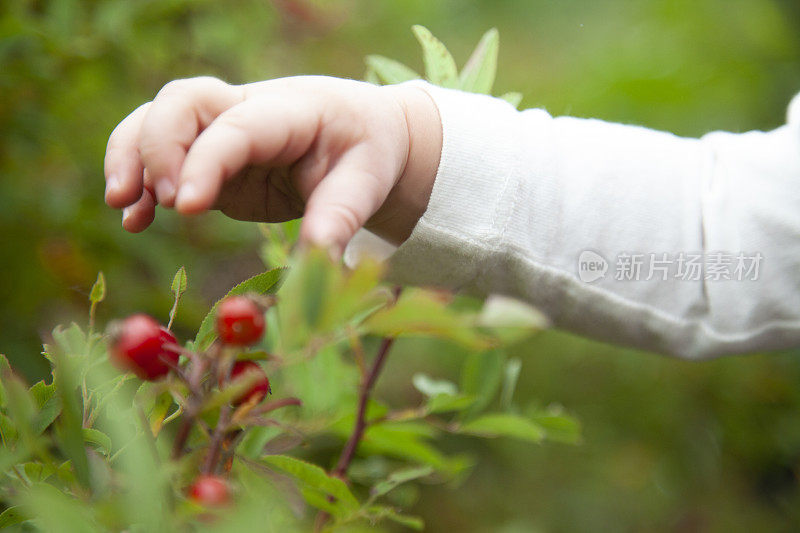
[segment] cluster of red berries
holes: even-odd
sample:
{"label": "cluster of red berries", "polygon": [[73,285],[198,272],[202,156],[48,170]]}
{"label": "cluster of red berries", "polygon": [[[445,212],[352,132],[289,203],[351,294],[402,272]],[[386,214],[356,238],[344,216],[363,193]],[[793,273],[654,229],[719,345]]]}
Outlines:
{"label": "cluster of red berries", "polygon": [[[153,381],[163,377],[178,365],[181,349],[172,333],[150,316],[143,314],[136,314],[112,325],[110,329],[111,343],[111,360],[121,369],[135,373],[141,380]],[[240,347],[249,346],[259,342],[265,332],[265,322],[262,308],[252,299],[246,296],[232,296],[223,300],[219,305],[216,317],[216,330],[223,346]],[[220,507],[230,502],[230,487],[224,479],[211,475],[202,475],[195,479],[187,493],[193,501],[208,507]],[[243,360],[234,362],[230,372],[230,381],[234,381],[244,374],[256,374],[258,378],[252,386],[233,400],[234,405],[260,402],[271,392],[269,379],[260,365],[252,361]]]}

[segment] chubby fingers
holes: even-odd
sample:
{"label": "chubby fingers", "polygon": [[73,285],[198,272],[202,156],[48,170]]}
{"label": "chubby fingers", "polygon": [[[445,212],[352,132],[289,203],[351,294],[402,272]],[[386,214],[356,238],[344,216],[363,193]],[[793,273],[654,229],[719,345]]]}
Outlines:
{"label": "chubby fingers", "polygon": [[187,152],[201,131],[210,124],[221,113],[242,101],[244,94],[242,88],[230,85],[215,78],[204,77],[170,82],[160,90],[143,118],[137,140],[137,147],[142,163],[152,178],[156,199],[161,204],[167,207],[172,207],[177,189],[178,176]]}
{"label": "chubby fingers", "polygon": [[236,174],[247,165],[283,166],[293,163],[308,151],[316,136],[321,115],[319,102],[315,99],[303,98],[300,94],[276,91],[252,97],[232,107],[218,116],[197,138],[186,156],[179,176],[177,197],[174,205],[179,212],[187,214],[201,212],[212,207],[224,182]]}
{"label": "chubby fingers", "polygon": [[104,170],[106,181],[105,201],[110,207],[121,208],[131,205],[142,196],[143,168],[138,150],[138,141],[139,133],[150,103],[149,102],[139,107],[129,115],[114,129],[109,138],[104,161]]}

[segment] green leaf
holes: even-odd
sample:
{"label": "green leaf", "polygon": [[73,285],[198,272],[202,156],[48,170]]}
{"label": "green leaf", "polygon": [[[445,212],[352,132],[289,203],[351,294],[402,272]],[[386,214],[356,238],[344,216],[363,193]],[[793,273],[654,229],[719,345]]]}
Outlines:
{"label": "green leaf", "polygon": [[429,336],[447,339],[471,349],[485,349],[492,346],[492,340],[476,331],[472,324],[472,318],[446,306],[437,296],[427,291],[416,289],[406,289],[395,304],[374,313],[363,322],[362,327],[367,333],[383,336]]}
{"label": "green leaf", "polygon": [[37,409],[41,409],[53,396],[55,392],[54,382],[48,385],[42,380],[33,385],[29,390],[35,401]]}
{"label": "green leaf", "polygon": [[54,422],[61,412],[62,409],[61,400],[57,394],[48,399],[39,412],[36,414],[31,423],[31,428],[35,436],[36,435],[40,435]]}
{"label": "green leaf", "polygon": [[351,513],[358,509],[359,503],[342,480],[328,475],[323,469],[316,465],[289,456],[279,455],[262,456],[261,461],[269,466],[279,469],[300,481],[306,486],[322,492],[335,498],[345,511]]}
{"label": "green leaf", "polygon": [[481,412],[489,406],[495,397],[503,379],[505,359],[505,354],[498,350],[484,352],[477,352],[470,354],[462,368],[461,382],[460,387],[462,392],[475,398],[474,404],[464,413],[464,417],[468,418]]}
{"label": "green leaf", "polygon": [[496,294],[490,296],[486,299],[477,321],[477,325],[491,329],[492,333],[503,342],[508,344],[517,342],[549,326],[549,320],[539,311],[525,302],[505,296]]}
{"label": "green leaf", "polygon": [[95,304],[101,302],[105,299],[106,293],[106,284],[103,272],[101,270],[98,274],[97,278],[91,289],[89,299],[92,304]]}
{"label": "green leaf", "polygon": [[368,69],[368,73],[371,72],[381,81],[385,84],[395,84],[417,79],[421,79],[420,75],[412,69],[401,63],[392,59],[379,55],[370,55],[365,58]]}
{"label": "green leaf", "polygon": [[78,481],[85,487],[89,487],[89,467],[85,449],[82,428],[82,419],[83,407],[79,402],[77,393],[78,387],[77,376],[68,358],[58,354],[55,359],[54,380],[62,408],[62,412],[56,424],[56,434],[59,445],[65,456],[71,460]]}
{"label": "green leaf", "polygon": [[28,517],[21,508],[20,506],[12,506],[4,510],[0,515],[0,529],[6,528],[26,521]]}
{"label": "green leaf", "polygon": [[83,437],[85,442],[100,450],[103,454],[108,455],[110,454],[112,447],[112,442],[109,436],[98,430],[91,428],[83,428]]}
{"label": "green leaf", "polygon": [[434,471],[432,467],[428,466],[419,466],[396,471],[391,474],[384,480],[376,484],[370,491],[370,499],[374,500],[383,496],[401,484],[430,475]]}
{"label": "green leaf", "polygon": [[171,286],[171,292],[178,298],[187,290],[188,286],[188,280],[185,268],[184,266],[181,266],[176,273],[173,279]]}
{"label": "green leaf", "polygon": [[425,407],[426,413],[431,414],[454,411],[460,411],[469,408],[475,401],[474,397],[460,394],[456,395],[439,394],[431,397]]}
{"label": "green leaf", "polygon": [[195,341],[198,350],[206,350],[217,337],[214,327],[214,323],[216,312],[220,302],[225,298],[232,295],[239,295],[248,293],[269,294],[276,292],[281,283],[285,268],[277,268],[262,273],[252,277],[240,283],[234,287],[221,299],[214,304],[201,323]]}
{"label": "green leaf", "polygon": [[458,432],[486,437],[510,437],[538,443],[544,438],[545,432],[539,425],[528,419],[517,415],[506,413],[496,413],[482,416],[464,424],[459,428]]}
{"label": "green leaf", "polygon": [[562,407],[557,406],[552,406],[545,410],[534,410],[531,415],[531,419],[543,428],[547,439],[556,442],[560,442],[570,444],[577,444],[581,442],[581,424],[577,419],[563,412]]}
{"label": "green leaf", "polygon": [[394,508],[386,506],[371,506],[368,511],[375,521],[376,520],[387,519],[403,526],[419,531],[424,529],[424,522],[422,518],[416,516],[404,515],[396,511]]}
{"label": "green leaf", "polygon": [[513,358],[508,360],[505,366],[503,385],[501,393],[501,404],[506,411],[511,408],[513,396],[521,370],[522,363],[519,358]]}
{"label": "green leaf", "polygon": [[51,485],[42,483],[35,485],[20,496],[22,512],[30,516],[35,516],[40,529],[49,533],[84,533],[98,530],[89,513],[89,507],[82,505],[79,501],[68,496]]}
{"label": "green leaf", "polygon": [[495,79],[499,46],[499,33],[495,27],[485,33],[462,70],[459,77],[459,88],[465,91],[484,94],[490,94]]}
{"label": "green leaf", "polygon": [[458,76],[456,64],[452,56],[444,45],[426,28],[420,25],[414,25],[412,29],[417,39],[422,47],[427,79],[433,83],[448,88],[457,88],[458,84]]}
{"label": "green leaf", "polygon": [[436,380],[423,373],[416,373],[412,378],[412,385],[425,396],[432,397],[439,395],[446,395],[453,396],[457,394],[458,390],[455,384],[446,380]]}
{"label": "green leaf", "polygon": [[524,94],[517,92],[509,92],[504,94],[498,97],[508,102],[517,109],[522,100]]}
{"label": "green leaf", "polygon": [[86,344],[87,340],[86,336],[78,324],[73,323],[68,327],[58,326],[52,331],[52,335],[58,346],[62,351],[64,355],[71,356],[81,356],[87,354]]}

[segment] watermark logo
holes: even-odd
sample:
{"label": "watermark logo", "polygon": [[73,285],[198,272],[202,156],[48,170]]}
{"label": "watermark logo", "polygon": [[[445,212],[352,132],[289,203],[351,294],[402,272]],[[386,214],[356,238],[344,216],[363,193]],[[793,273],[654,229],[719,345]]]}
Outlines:
{"label": "watermark logo", "polygon": [[593,282],[605,276],[609,268],[609,264],[607,260],[596,252],[589,250],[585,250],[579,255],[578,262],[578,275],[580,280],[587,283]]}
{"label": "watermark logo", "polygon": [[578,260],[578,276],[581,281],[589,283],[605,277],[608,271],[615,281],[649,281],[654,280],[665,281],[670,280],[716,282],[723,281],[756,281],[760,278],[763,255],[759,252],[748,253],[719,251],[702,253],[681,252],[677,253],[619,253],[612,264],[599,254],[590,250],[580,252]]}

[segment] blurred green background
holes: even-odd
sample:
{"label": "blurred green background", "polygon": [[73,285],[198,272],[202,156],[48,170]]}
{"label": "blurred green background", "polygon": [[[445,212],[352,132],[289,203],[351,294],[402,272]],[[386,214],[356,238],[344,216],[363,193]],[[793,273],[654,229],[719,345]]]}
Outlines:
{"label": "blurred green background", "polygon": [[[420,53],[409,26],[422,23],[445,42],[462,63],[484,30],[495,25],[501,33],[497,94],[512,90],[524,92],[523,107],[545,106],[551,113],[594,117],[649,126],[695,137],[716,128],[737,131],[774,128],[783,122],[788,99],[800,89],[800,4],[794,0],[580,0],[546,1],[500,0],[429,1],[322,0],[183,0],[35,1],[3,0],[0,13],[0,348],[29,379],[46,371],[39,354],[41,342],[57,323],[86,319],[86,295],[99,269],[106,273],[110,295],[99,311],[99,321],[141,310],[165,318],[170,305],[169,284],[177,266],[187,265],[191,287],[178,318],[178,333],[192,333],[210,303],[235,282],[261,270],[256,227],[212,214],[188,220],[160,211],[155,225],[139,236],[122,232],[118,214],[103,205],[102,159],[108,134],[117,122],[171,79],[208,74],[236,83],[311,72],[359,78],[364,72],[363,55],[377,52],[421,69]],[[472,453],[480,460],[473,474],[455,491],[442,487],[423,488],[413,511],[424,516],[431,531],[790,531],[800,529],[800,351],[689,363],[615,348],[550,331],[515,350],[524,363],[517,399],[523,405],[560,403],[584,423],[584,442],[578,446],[454,440],[447,447]],[[414,396],[409,377],[417,370],[444,377],[455,375],[464,354],[436,343],[401,342],[380,385],[384,395],[398,403]]]}

